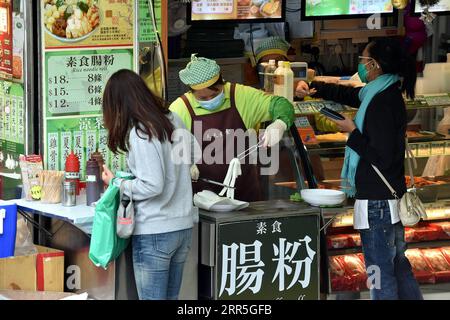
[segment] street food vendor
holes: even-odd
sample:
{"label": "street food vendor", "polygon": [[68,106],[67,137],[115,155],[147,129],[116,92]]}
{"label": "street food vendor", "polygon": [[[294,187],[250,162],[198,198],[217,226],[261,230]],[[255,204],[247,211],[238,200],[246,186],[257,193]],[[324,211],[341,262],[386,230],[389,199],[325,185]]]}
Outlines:
{"label": "street food vendor", "polygon": [[261,42],[255,51],[256,58],[255,56],[256,63],[261,64],[259,63],[269,62],[269,60],[282,61],[289,61],[288,54],[287,54],[290,47],[290,44],[285,40],[279,37],[269,37]]}
{"label": "street food vendor", "polygon": [[[179,74],[181,81],[190,87],[190,91],[179,98],[171,104],[170,109],[181,117],[186,126],[196,137],[200,144],[203,152],[211,144],[217,145],[216,139],[221,139],[223,144],[221,159],[221,163],[206,164],[204,160],[205,152],[200,163],[192,168],[191,173],[194,181],[200,177],[221,183],[227,175],[229,160],[229,153],[233,153],[233,157],[237,157],[237,145],[235,135],[230,133],[240,129],[246,132],[251,129],[256,130],[262,122],[272,121],[265,131],[262,139],[263,147],[270,147],[276,145],[281,139],[285,131],[294,123],[294,110],[292,105],[286,98],[268,95],[261,91],[247,86],[225,82],[222,77],[220,68],[216,61],[193,55],[187,66]],[[261,200],[261,188],[259,184],[259,171],[257,165],[242,163],[242,174],[236,181],[236,199],[251,202]],[[216,192],[221,191],[219,187],[199,181],[194,183],[194,192],[209,190]],[[211,129],[221,133],[209,139],[207,131]],[[245,150],[251,147],[246,140]],[[228,148],[228,152],[222,152]],[[203,137],[198,137],[199,133]]]}

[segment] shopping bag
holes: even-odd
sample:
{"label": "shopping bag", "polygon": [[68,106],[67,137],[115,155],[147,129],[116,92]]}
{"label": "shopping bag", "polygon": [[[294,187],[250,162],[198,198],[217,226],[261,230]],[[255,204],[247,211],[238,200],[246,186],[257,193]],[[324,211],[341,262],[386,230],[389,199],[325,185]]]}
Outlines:
{"label": "shopping bag", "polygon": [[110,183],[107,189],[101,198],[97,203],[95,207],[95,213],[90,246],[89,257],[95,265],[106,269],[111,262],[118,258],[128,245],[130,239],[122,239],[117,236],[116,230],[117,212],[120,200],[120,184],[116,178],[121,178],[129,180],[134,178],[130,173],[117,172],[115,177]]}

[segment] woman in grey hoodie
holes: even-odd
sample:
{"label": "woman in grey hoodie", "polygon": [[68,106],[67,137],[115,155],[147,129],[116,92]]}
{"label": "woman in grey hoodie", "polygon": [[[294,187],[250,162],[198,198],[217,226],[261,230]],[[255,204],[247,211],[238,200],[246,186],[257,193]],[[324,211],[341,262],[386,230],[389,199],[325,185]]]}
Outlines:
{"label": "woman in grey hoodie", "polygon": [[[106,86],[103,97],[103,113],[105,126],[108,131],[108,147],[113,153],[126,152],[129,169],[136,178],[125,183],[125,195],[133,197],[135,205],[135,227],[132,239],[134,272],[139,296],[140,299],[177,299],[181,283],[184,264],[190,249],[194,216],[193,212],[190,164],[174,158],[176,144],[174,138],[179,130],[185,129],[183,122],[174,114],[170,112],[163,101],[153,95],[144,82],[137,74],[129,70],[120,70],[111,76]],[[114,177],[113,173],[105,167],[103,181],[108,184]]]}

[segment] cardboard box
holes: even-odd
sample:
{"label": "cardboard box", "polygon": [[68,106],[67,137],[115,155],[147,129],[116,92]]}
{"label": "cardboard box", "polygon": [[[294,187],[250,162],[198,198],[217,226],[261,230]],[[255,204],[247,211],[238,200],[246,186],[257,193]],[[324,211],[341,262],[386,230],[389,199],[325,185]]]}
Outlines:
{"label": "cardboard box", "polygon": [[38,246],[36,246],[38,250],[37,254],[0,259],[0,290],[46,291],[55,292],[64,292],[64,252],[59,250]]}

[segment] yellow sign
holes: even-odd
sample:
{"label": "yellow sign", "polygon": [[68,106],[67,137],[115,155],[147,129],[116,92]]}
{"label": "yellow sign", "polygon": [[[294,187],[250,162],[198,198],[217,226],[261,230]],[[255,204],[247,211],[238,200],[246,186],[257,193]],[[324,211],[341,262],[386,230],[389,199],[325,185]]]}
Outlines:
{"label": "yellow sign", "polygon": [[69,0],[41,0],[42,12],[42,27],[45,40],[45,49],[80,48],[90,47],[133,46],[134,36],[134,12],[135,0],[83,0],[79,1]]}

